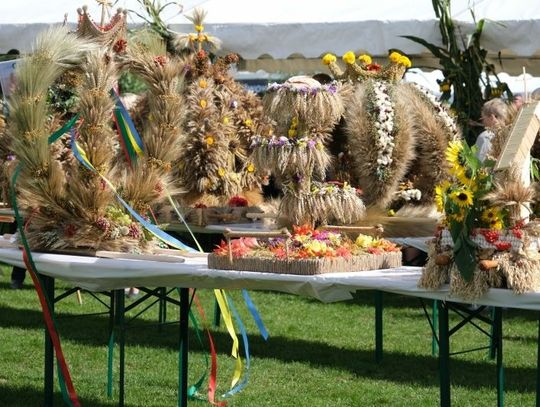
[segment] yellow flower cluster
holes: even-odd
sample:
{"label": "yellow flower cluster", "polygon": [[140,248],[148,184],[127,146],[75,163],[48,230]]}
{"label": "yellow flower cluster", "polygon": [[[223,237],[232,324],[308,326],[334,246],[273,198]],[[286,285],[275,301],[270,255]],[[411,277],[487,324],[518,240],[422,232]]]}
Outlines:
{"label": "yellow flower cluster", "polygon": [[298,119],[297,117],[293,117],[291,121],[291,123],[288,133],[289,138],[294,138],[297,134]]}
{"label": "yellow flower cluster", "polygon": [[305,248],[311,257],[321,257],[327,252],[328,248],[328,247],[325,242],[322,242],[318,240],[312,240],[304,245]]}
{"label": "yellow flower cluster", "polygon": [[325,55],[324,56],[322,59],[323,64],[328,65],[336,61],[336,56],[332,54],[329,53]]}
{"label": "yellow flower cluster", "polygon": [[372,236],[360,234],[355,241],[355,243],[358,247],[362,248],[366,248],[370,247],[373,243],[374,242],[374,238]]}
{"label": "yellow flower cluster", "polygon": [[367,65],[372,64],[372,60],[371,56],[366,54],[363,54],[358,57],[358,61],[362,63],[363,64]]}
{"label": "yellow flower cluster", "polygon": [[347,51],[342,57],[343,61],[349,65],[354,63],[356,59],[356,57],[353,51]]}
{"label": "yellow flower cluster", "polygon": [[195,30],[198,32],[202,32],[204,30],[204,26],[202,25],[195,25]]}
{"label": "yellow flower cluster", "polygon": [[391,62],[405,66],[407,68],[411,68],[412,64],[409,58],[403,55],[398,52],[394,51],[389,56],[389,58]]}

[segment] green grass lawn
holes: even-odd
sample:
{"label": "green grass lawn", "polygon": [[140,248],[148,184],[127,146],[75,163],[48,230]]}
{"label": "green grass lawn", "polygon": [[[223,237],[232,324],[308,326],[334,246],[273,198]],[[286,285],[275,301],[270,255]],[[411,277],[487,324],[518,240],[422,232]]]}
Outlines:
{"label": "green grass lawn", "polygon": [[[229,406],[271,406],[436,406],[439,402],[437,359],[431,355],[431,338],[430,329],[417,299],[385,294],[385,311],[384,362],[374,363],[374,312],[372,292],[360,292],[354,300],[330,305],[306,298],[272,292],[252,292],[252,296],[260,311],[271,335],[267,343],[258,335],[238,292],[231,292],[249,330],[252,365],[250,381],[245,390],[229,399]],[[0,272],[0,406],[42,406],[43,358],[43,322],[37,298],[28,278],[23,290],[10,290],[8,271]],[[157,319],[157,309],[153,308],[127,332],[126,381],[126,406],[175,406],[177,398],[178,352],[178,325],[165,326],[161,331],[153,325]],[[106,376],[108,321],[106,316],[76,316],[82,314],[104,311],[103,307],[87,293],[83,293],[83,306],[78,304],[73,296],[57,304],[59,328],[65,354],[73,376],[74,383],[83,406],[114,406],[117,399],[117,387],[115,381],[115,399],[109,400],[106,395]],[[537,313],[505,309],[503,322],[506,377],[505,403],[509,406],[532,406],[535,402]],[[452,402],[457,406],[496,406],[495,362],[488,359],[486,350],[451,357]],[[230,355],[231,341],[224,326],[214,330],[218,359],[218,394],[227,392],[234,365]],[[468,326],[451,339],[451,351],[487,345],[487,338]],[[209,347],[197,344],[192,330],[190,338],[190,382],[196,381],[204,368],[204,353]],[[213,310],[212,292],[202,290],[199,294],[210,318]],[[169,305],[167,317],[171,320],[178,317],[178,310]],[[62,405],[61,396],[57,394],[55,405]],[[67,287],[57,283],[57,294]],[[190,405],[206,405],[198,401],[190,401]],[[115,372],[117,379],[118,363],[116,359]]]}

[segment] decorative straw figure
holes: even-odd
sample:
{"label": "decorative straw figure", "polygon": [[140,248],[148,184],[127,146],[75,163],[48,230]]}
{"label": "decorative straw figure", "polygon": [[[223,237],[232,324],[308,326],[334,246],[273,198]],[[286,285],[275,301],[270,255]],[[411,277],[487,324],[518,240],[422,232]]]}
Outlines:
{"label": "decorative straw figure", "polygon": [[260,190],[261,181],[254,164],[248,160],[251,139],[261,120],[262,106],[258,98],[234,80],[229,71],[231,66],[239,60],[235,53],[218,58],[212,63],[208,52],[220,46],[219,40],[205,33],[203,23],[206,13],[196,9],[191,17],[187,17],[194,23],[196,34],[182,34],[177,37],[176,44],[181,51],[189,50],[191,54],[188,59],[187,76],[188,85],[186,89],[187,115],[184,126],[186,135],[182,143],[182,151],[178,160],[178,173],[179,185],[187,192],[179,197],[188,206],[224,206],[234,197],[238,195],[245,197],[251,205],[260,203],[263,199]]}
{"label": "decorative straw figure", "polygon": [[265,114],[275,122],[275,135],[258,137],[254,139],[253,161],[258,167],[270,169],[284,186],[285,194],[279,211],[294,223],[324,223],[333,220],[343,223],[353,223],[364,215],[364,207],[362,201],[357,197],[355,189],[346,185],[340,186],[322,183],[331,159],[324,143],[329,139],[331,130],[343,113],[343,104],[338,94],[339,85],[335,83],[324,85],[308,77],[299,76],[291,78],[282,85],[274,84],[270,85],[263,101]]}
{"label": "decorative straw figure", "polygon": [[[327,53],[322,62],[327,65],[336,78],[353,87],[353,91],[344,97],[345,111],[344,115],[347,144],[341,147],[350,162],[350,181],[365,191],[363,198],[366,205],[385,209],[399,200],[415,205],[428,204],[427,211],[431,213],[434,186],[448,177],[448,165],[442,160],[448,141],[459,137],[459,132],[452,117],[430,92],[416,85],[401,82],[404,73],[411,65],[411,60],[395,51],[390,54],[388,64],[383,67],[373,63],[369,55],[364,54],[356,58],[354,53],[350,51],[343,55],[345,70],[339,67],[335,56]],[[404,185],[411,187],[403,191]]]}
{"label": "decorative straw figure", "polygon": [[176,57],[168,56],[165,44],[158,36],[150,35],[141,43],[134,43],[129,46],[124,54],[119,56],[123,66],[139,76],[148,86],[147,99],[149,114],[144,123],[141,133],[141,137],[145,151],[132,165],[134,171],[128,172],[124,193],[127,200],[133,204],[135,209],[144,214],[155,205],[164,203],[168,195],[177,192],[174,186],[173,169],[174,164],[181,151],[182,125],[185,115],[185,107],[183,95],[183,76],[184,62]]}

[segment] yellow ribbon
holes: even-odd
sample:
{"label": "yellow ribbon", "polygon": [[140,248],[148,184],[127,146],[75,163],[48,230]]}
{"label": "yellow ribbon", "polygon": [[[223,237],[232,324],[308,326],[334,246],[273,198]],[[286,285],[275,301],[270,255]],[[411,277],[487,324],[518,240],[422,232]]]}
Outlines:
{"label": "yellow ribbon", "polygon": [[236,360],[236,364],[235,369],[231,383],[231,389],[237,384],[240,379],[243,366],[242,367],[242,362],[238,352],[239,346],[239,342],[237,337],[229,308],[225,297],[226,295],[223,290],[215,289],[214,293],[222,314],[227,330],[233,341],[233,345],[232,347],[231,354]]}

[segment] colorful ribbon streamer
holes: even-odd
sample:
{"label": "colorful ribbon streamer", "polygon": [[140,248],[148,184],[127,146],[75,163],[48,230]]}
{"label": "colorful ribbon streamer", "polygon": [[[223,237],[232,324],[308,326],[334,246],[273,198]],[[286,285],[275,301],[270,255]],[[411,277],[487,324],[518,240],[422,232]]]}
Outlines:
{"label": "colorful ribbon streamer", "polygon": [[38,274],[24,231],[24,225],[18,209],[16,194],[16,187],[17,179],[22,168],[20,163],[14,173],[11,180],[10,191],[11,199],[19,233],[23,247],[23,259],[27,269],[31,277],[37,293],[41,306],[46,326],[56,355],[58,367],[58,378],[63,398],[67,405],[73,407],[80,407],[80,405],[62,349],[60,340],[49,301],[43,291],[43,284]]}
{"label": "colorful ribbon streamer", "polygon": [[268,340],[269,335],[267,330],[258,311],[249,294],[246,289],[242,289],[242,293],[243,297],[248,309],[252,316],[264,340]]}
{"label": "colorful ribbon streamer", "polygon": [[214,343],[213,338],[208,327],[209,325],[206,318],[204,310],[199,300],[197,295],[194,294],[194,301],[203,321],[209,342],[210,351],[211,357],[211,367],[208,388],[208,401],[213,405],[219,407],[224,407],[228,404],[225,402],[218,402],[215,400],[215,396],[217,384],[217,357]]}
{"label": "colorful ribbon streamer", "polygon": [[236,321],[237,321],[241,334],[243,341],[246,360],[245,372],[243,380],[239,382],[236,386],[223,395],[223,397],[228,397],[233,395],[237,393],[243,389],[247,385],[249,378],[250,362],[249,343],[245,327],[235,307],[231,297],[225,295],[228,305],[232,311]]}
{"label": "colorful ribbon streamer", "polygon": [[231,355],[236,359],[236,364],[235,368],[231,382],[231,389],[237,384],[240,379],[242,370],[242,362],[239,356],[239,342],[237,337],[229,308],[227,304],[226,295],[224,291],[218,289],[214,289],[214,293],[216,298],[224,320],[226,328],[229,334],[232,339],[233,343],[231,351]]}
{"label": "colorful ribbon streamer", "polygon": [[115,122],[119,131],[121,142],[128,162],[130,166],[136,161],[138,157],[144,155],[144,146],[142,141],[127,110],[123,104],[118,94],[114,89],[111,92],[115,100],[115,108],[113,114]]}

